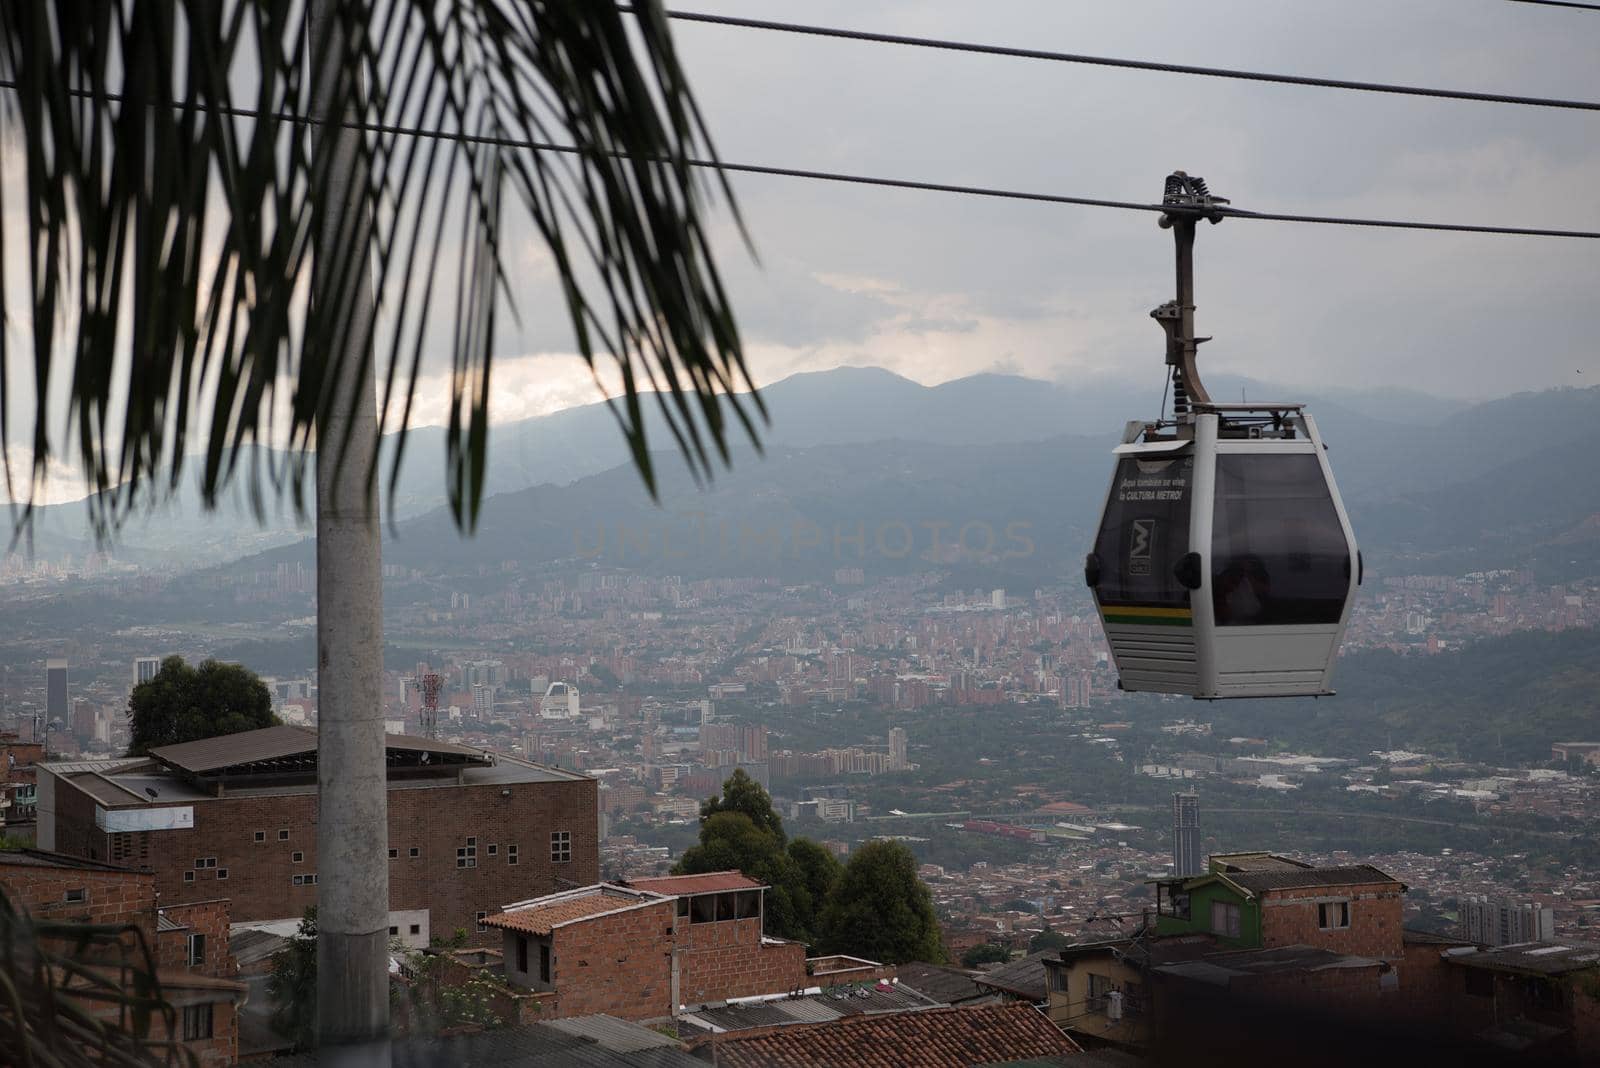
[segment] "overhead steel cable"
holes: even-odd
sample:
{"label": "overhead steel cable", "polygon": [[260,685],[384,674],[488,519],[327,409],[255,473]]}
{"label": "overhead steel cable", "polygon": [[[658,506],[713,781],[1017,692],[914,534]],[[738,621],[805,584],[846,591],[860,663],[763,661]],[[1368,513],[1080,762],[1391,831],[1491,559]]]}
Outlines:
{"label": "overhead steel cable", "polygon": [[1511,0],[1511,2],[1585,10],[1594,11],[1600,11],[1600,4],[1576,2],[1572,0]]}
{"label": "overhead steel cable", "polygon": [[[886,177],[707,159],[687,158],[680,161],[683,165],[713,170],[887,188],[944,193],[986,198],[1167,214],[1175,210],[1172,205]],[[1315,215],[1252,211],[1219,205],[1206,209],[1209,214],[1249,220],[1513,236],[1600,239],[1599,231]],[[438,139],[524,150],[580,155],[599,151],[578,146],[507,137],[342,119],[336,126],[386,135]],[[169,101],[171,107],[213,111],[241,118],[279,122],[310,127],[325,124],[317,118],[237,106],[223,107]],[[92,96],[115,102],[128,102],[126,95],[74,89],[75,95]],[[15,81],[0,79],[0,89],[16,89]],[[597,154],[630,159],[623,152],[605,151]],[[661,159],[646,162],[675,162]]]}
{"label": "overhead steel cable", "polygon": [[[666,17],[673,20],[856,41],[1066,63],[1239,80],[1378,93],[1584,111],[1600,111],[1600,102],[1562,99],[1294,75],[1070,53],[931,38],[675,10],[667,10]],[[637,8],[623,7],[624,11],[637,13]]]}

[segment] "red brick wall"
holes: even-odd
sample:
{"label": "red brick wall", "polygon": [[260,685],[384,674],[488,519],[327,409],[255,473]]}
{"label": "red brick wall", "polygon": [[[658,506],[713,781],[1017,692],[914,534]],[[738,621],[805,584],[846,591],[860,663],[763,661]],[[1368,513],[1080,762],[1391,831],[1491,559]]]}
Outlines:
{"label": "red brick wall", "polygon": [[[1262,895],[1262,935],[1264,947],[1307,945],[1330,950],[1338,953],[1397,960],[1402,956],[1402,894],[1393,882],[1333,888],[1323,887],[1276,891]],[[1349,902],[1350,926],[1344,929],[1323,930],[1319,928],[1318,902],[1344,900]]]}
{"label": "red brick wall", "polygon": [[670,1016],[673,1011],[671,981],[675,900],[667,899],[647,906],[560,927],[552,932],[551,976],[557,997],[556,1016],[569,1017],[602,1012],[625,1019],[651,1019]]}
{"label": "red brick wall", "polygon": [[[597,783],[592,780],[390,789],[388,843],[399,855],[389,861],[391,910],[429,909],[431,934],[447,938],[460,927],[474,944],[498,944],[500,934],[476,932],[476,912],[496,913],[506,904],[598,880]],[[233,923],[297,917],[316,902],[316,884],[293,885],[293,876],[317,873],[315,792],[264,795],[228,795],[194,802],[195,827],[127,836],[148,839],[148,865],[157,871],[162,906],[229,897]],[[60,779],[55,786],[59,850],[106,860],[107,836],[94,828],[92,799]],[[551,863],[551,830],[571,831],[572,861],[562,864]],[[476,838],[476,867],[458,869],[456,850]],[[216,867],[195,868],[196,858],[216,857]],[[510,844],[518,845],[518,864],[508,864]],[[265,841],[255,842],[256,831],[265,832]]]}
{"label": "red brick wall", "polygon": [[[8,863],[0,852],[0,882],[14,901],[26,907],[35,918],[64,922],[83,922],[99,924],[136,924],[141,928],[151,948],[155,949],[155,879],[151,873],[70,869]],[[65,901],[68,890],[85,890],[85,899],[82,903]]]}
{"label": "red brick wall", "polygon": [[805,944],[796,942],[762,943],[760,918],[694,924],[686,917],[678,917],[676,922],[679,969],[679,1002],[691,1004],[764,994],[781,993],[811,985],[805,969]]}
{"label": "red brick wall", "polygon": [[[225,899],[169,906],[163,910],[168,919],[184,926],[183,930],[160,932],[159,937],[159,967],[187,971],[215,978],[234,979],[239,967],[229,951],[230,902]],[[188,937],[191,933],[205,935],[204,961],[191,968],[187,961]]]}
{"label": "red brick wall", "polygon": [[[230,1066],[238,1062],[238,1035],[237,1010],[231,1000],[225,998],[212,1004],[212,1038],[182,1042],[184,1049],[193,1054],[202,1068]],[[151,1038],[155,1041],[164,1040],[169,1035],[164,1022],[159,1016],[151,1022]],[[174,1009],[177,1034],[182,1034],[183,1010],[179,1007]],[[188,999],[196,1001],[204,1000],[191,992]]]}

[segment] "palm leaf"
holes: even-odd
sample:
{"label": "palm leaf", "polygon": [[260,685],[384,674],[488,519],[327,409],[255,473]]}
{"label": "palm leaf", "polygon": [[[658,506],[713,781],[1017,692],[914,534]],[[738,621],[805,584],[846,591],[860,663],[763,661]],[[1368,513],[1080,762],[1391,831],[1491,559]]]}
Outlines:
{"label": "palm leaf", "polygon": [[[754,440],[765,412],[750,380],[731,308],[713,259],[707,221],[717,192],[733,203],[720,171],[709,181],[689,161],[716,158],[657,0],[623,7],[610,0],[346,0],[328,57],[308,55],[308,0],[8,0],[0,6],[0,131],[21,182],[0,185],[0,220],[20,184],[23,225],[0,231],[0,441],[8,441],[13,407],[31,404],[30,465],[4,475],[25,530],[53,459],[70,458],[95,490],[89,506],[96,532],[108,538],[134,509],[169,495],[192,465],[208,508],[242,471],[254,508],[287,494],[303,515],[305,478],[320,427],[338,407],[362,401],[336,389],[344,361],[376,362],[384,427],[399,432],[388,473],[391,491],[403,463],[405,427],[428,356],[448,355],[451,382],[445,440],[449,500],[459,526],[472,529],[483,496],[495,331],[529,296],[505,268],[506,234],[524,220],[539,233],[553,262],[578,352],[599,381],[614,371],[623,388],[611,407],[649,490],[656,488],[641,392],[654,390],[656,415],[700,479],[726,461],[734,425]],[[341,253],[314,264],[318,220],[339,195],[338,174],[357,176],[342,213]],[[369,263],[383,334],[369,345],[348,305]],[[356,157],[342,168],[311,149],[332,121],[356,132],[338,142]],[[31,398],[6,395],[11,361],[31,367]],[[7,306],[6,271],[23,272],[28,306]],[[65,432],[50,417],[52,390],[70,398]],[[351,458],[376,478],[375,456]]]}

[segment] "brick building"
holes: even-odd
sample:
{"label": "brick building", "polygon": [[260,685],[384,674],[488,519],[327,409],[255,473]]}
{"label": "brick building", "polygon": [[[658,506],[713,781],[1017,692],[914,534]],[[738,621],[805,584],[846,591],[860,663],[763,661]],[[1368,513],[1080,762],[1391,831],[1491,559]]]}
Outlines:
{"label": "brick building", "polygon": [[12,837],[31,835],[35,819],[36,789],[36,767],[44,760],[44,749],[42,743],[21,741],[19,735],[10,731],[0,731],[0,830]]}
{"label": "brick building", "polygon": [[735,871],[634,881],[630,884],[598,884],[514,904],[483,922],[502,933],[506,980],[514,987],[551,995],[551,1017],[563,1017],[602,1012],[629,1020],[672,1017],[681,1006],[799,990],[809,986],[804,944],[764,936],[762,929],[765,886]]}
{"label": "brick building", "polygon": [[[246,987],[234,978],[238,970],[228,950],[228,914],[226,901],[205,902],[170,910],[157,910],[155,874],[59,854],[27,849],[0,851],[0,889],[16,905],[26,909],[35,919],[60,923],[134,926],[154,959],[161,998],[172,1006],[179,1039],[201,1066],[232,1065],[237,1059],[237,1009],[246,997]],[[127,988],[126,967],[141,967],[144,958],[135,939],[125,938],[117,950],[103,947],[85,962],[104,968],[107,978]],[[152,1021],[152,1041],[168,1038],[163,1019]]]}
{"label": "brick building", "polygon": [[[234,923],[296,918],[317,901],[316,732],[300,727],[278,726],[153,750],[149,757],[41,765],[39,783],[39,845],[123,867],[152,869],[164,908],[228,897]],[[393,933],[417,945],[463,928],[476,943],[491,940],[478,921],[507,901],[595,882],[598,876],[597,784],[592,778],[450,743],[391,734],[386,740],[389,793],[388,858]]]}

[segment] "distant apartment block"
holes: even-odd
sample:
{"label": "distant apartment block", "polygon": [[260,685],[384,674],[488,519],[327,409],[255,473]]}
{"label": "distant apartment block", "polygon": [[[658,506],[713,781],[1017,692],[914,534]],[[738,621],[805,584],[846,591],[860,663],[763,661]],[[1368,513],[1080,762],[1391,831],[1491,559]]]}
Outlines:
{"label": "distant apartment block", "polygon": [[1552,909],[1531,903],[1516,903],[1508,900],[1474,896],[1461,900],[1461,923],[1463,936],[1472,942],[1489,946],[1501,946],[1554,939],[1554,914]]}
{"label": "distant apartment block", "polygon": [[[317,901],[317,733],[301,727],[279,726],[157,749],[148,757],[44,764],[39,767],[38,841],[42,847],[123,867],[154,869],[163,906],[227,897],[236,923],[299,917]],[[387,735],[389,825],[387,831],[391,916],[396,935],[427,942],[430,932],[447,938],[459,928],[477,943],[487,939],[481,920],[506,902],[595,882],[598,876],[598,799],[595,779],[464,746],[401,735]]]}
{"label": "distant apartment block", "polygon": [[134,658],[132,663],[133,673],[133,684],[137,685],[152,680],[159,671],[161,662],[161,658],[157,656],[142,656]]}
{"label": "distant apartment block", "polygon": [[1204,873],[1199,826],[1199,798],[1195,793],[1173,793],[1173,876],[1178,877],[1192,877]]}
{"label": "distant apartment block", "polygon": [[69,685],[69,662],[65,659],[48,659],[46,666],[46,713],[48,722],[59,721],[65,725],[70,714]]}

